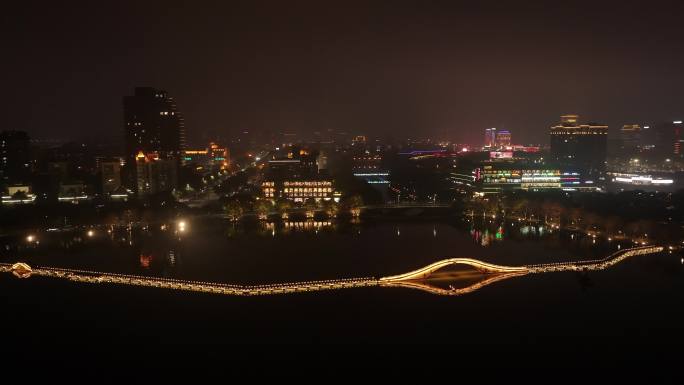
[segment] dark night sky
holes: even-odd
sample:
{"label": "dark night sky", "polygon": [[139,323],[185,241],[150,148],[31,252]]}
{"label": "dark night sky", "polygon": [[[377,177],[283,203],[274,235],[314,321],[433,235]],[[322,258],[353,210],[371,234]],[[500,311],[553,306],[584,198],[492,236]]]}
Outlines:
{"label": "dark night sky", "polygon": [[211,131],[226,134],[243,129],[305,132],[329,128],[369,134],[392,134],[398,137],[432,136],[481,142],[483,128],[493,126],[513,130],[514,142],[546,142],[548,128],[563,113],[580,113],[584,119],[608,123],[613,129],[624,123],[669,120],[684,117],[684,24],[676,2],[575,2],[562,6],[550,1],[544,6],[524,1],[504,2],[357,2],[345,1],[289,2],[188,1],[183,5],[166,2],[89,2],[81,4],[66,2],[27,2],[4,9],[2,16],[3,57],[1,62],[3,129],[26,129],[33,137],[56,138],[110,137],[122,132],[121,98],[139,84],[168,89],[184,114],[191,141]]}

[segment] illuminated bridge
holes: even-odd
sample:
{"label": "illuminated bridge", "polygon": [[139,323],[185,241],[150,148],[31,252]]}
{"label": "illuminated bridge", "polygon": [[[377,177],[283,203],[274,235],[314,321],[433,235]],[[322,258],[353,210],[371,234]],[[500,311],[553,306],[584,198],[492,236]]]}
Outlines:
{"label": "illuminated bridge", "polygon": [[248,286],[218,283],[133,275],[100,272],[83,270],[46,267],[32,268],[25,263],[0,264],[0,272],[11,272],[23,279],[34,275],[66,279],[77,282],[94,283],[108,283],[162,288],[179,290],[243,296],[279,294],[370,286],[376,286],[378,281],[373,278],[358,278],[331,280],[311,281]]}
{"label": "illuminated bridge", "polygon": [[[412,288],[421,290],[440,295],[461,295],[470,293],[495,282],[523,275],[567,271],[587,271],[602,270],[615,265],[630,257],[641,255],[660,253],[665,249],[661,246],[642,246],[618,251],[602,259],[571,262],[565,262],[516,266],[503,266],[468,258],[454,258],[438,261],[427,266],[402,274],[380,278],[378,281],[381,286],[390,286]],[[429,284],[427,280],[433,273],[451,265],[467,265],[487,275],[486,279],[464,288],[454,288],[444,289]]]}
{"label": "illuminated bridge", "polygon": [[[439,261],[407,273],[377,279],[372,277],[283,283],[264,285],[242,285],[131,275],[84,270],[47,267],[32,267],[24,263],[7,264],[0,262],[0,272],[12,273],[19,278],[27,278],[33,275],[65,279],[72,281],[97,284],[104,283],[151,287],[238,296],[249,296],[281,294],[377,286],[401,287],[417,289],[440,295],[463,295],[476,291],[483,287],[502,280],[529,274],[565,271],[585,271],[606,269],[632,256],[660,253],[665,249],[661,246],[643,246],[619,251],[603,259],[586,261],[514,266],[504,266],[469,258],[452,258]],[[462,288],[441,288],[433,286],[427,281],[437,271],[452,265],[464,265],[469,266],[483,273],[483,280]]]}

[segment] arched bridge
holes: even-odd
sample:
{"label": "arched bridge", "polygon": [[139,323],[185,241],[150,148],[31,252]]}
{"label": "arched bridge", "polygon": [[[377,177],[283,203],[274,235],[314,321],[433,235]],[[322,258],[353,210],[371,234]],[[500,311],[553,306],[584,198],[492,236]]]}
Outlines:
{"label": "arched bridge", "polygon": [[[32,267],[25,263],[6,264],[0,262],[0,272],[9,272],[21,278],[27,278],[33,275],[65,279],[77,282],[99,284],[104,283],[151,287],[229,295],[243,296],[266,295],[377,286],[389,286],[413,288],[441,295],[461,295],[470,293],[495,282],[527,274],[556,272],[561,271],[577,271],[600,270],[610,267],[632,256],[659,253],[665,249],[661,246],[643,246],[616,252],[605,258],[597,260],[516,266],[504,266],[469,258],[450,258],[435,262],[427,266],[406,273],[377,279],[372,277],[298,282],[248,286],[223,283],[195,281],[92,271],[49,267]],[[445,267],[458,264],[471,266],[485,274],[485,279],[464,288],[440,288],[429,285],[426,280],[435,272]]]}
{"label": "arched bridge", "polygon": [[479,271],[486,273],[527,273],[528,269],[524,266],[520,267],[503,266],[469,258],[451,258],[435,262],[427,266],[402,274],[380,278],[380,282],[390,282],[414,280],[418,280],[427,278],[434,272],[451,265],[467,265],[472,267]]}
{"label": "arched bridge", "polygon": [[458,296],[471,293],[496,282],[515,277],[526,274],[525,271],[521,273],[511,273],[489,274],[482,280],[461,288],[455,288],[451,286],[447,288],[438,287],[430,284],[425,280],[388,281],[380,281],[379,285],[386,287],[400,287],[421,290],[433,294],[451,296]]}
{"label": "arched bridge", "polygon": [[420,280],[428,278],[435,272],[448,266],[453,265],[468,265],[484,273],[495,274],[512,274],[519,275],[531,273],[539,273],[563,271],[592,270],[601,270],[614,265],[631,256],[658,253],[665,249],[661,246],[644,246],[626,249],[614,253],[603,259],[573,262],[565,262],[516,266],[504,266],[491,263],[470,258],[451,258],[438,261],[424,267],[402,274],[385,277],[379,279],[379,283],[385,283]]}

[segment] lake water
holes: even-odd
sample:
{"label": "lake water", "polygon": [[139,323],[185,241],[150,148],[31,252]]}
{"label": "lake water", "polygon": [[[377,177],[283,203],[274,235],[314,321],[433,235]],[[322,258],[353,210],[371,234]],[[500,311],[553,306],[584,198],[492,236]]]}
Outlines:
{"label": "lake water", "polygon": [[[94,339],[115,342],[145,341],[156,342],[448,342],[472,344],[546,343],[560,348],[565,343],[600,338],[604,341],[663,342],[678,341],[682,319],[681,305],[684,301],[684,267],[680,253],[667,253],[635,257],[607,270],[584,273],[564,272],[518,277],[500,281],[465,296],[440,296],[413,289],[374,287],[257,297],[238,297],[106,284],[85,284],[45,277],[16,278],[10,274],[0,275],[0,296],[5,308],[14,309],[2,316],[6,328],[33,331],[21,337],[23,342],[61,341],[66,334],[73,342]],[[28,242],[24,233],[0,238],[0,262],[26,262],[33,266],[50,266],[240,284],[259,284],[357,277],[380,277],[406,272],[444,258],[470,257],[510,266],[603,257],[631,243],[590,237],[533,224],[489,221],[429,221],[414,223],[335,223],[307,221],[271,224],[257,223],[236,226],[219,219],[188,219],[185,231],[179,234],[175,223],[150,225],[145,229],[94,229],[91,237],[85,229],[35,233],[33,242]],[[473,273],[462,279],[457,275],[442,275],[435,285],[465,286],[473,279]]]}

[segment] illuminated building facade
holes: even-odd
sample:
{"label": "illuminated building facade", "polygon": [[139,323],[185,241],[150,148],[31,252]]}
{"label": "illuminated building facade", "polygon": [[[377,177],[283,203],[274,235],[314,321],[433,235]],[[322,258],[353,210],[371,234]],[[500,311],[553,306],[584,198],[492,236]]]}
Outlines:
{"label": "illuminated building facade", "polygon": [[317,201],[324,200],[329,200],[333,198],[333,194],[332,181],[328,180],[313,180],[311,181],[287,181],[283,182],[283,188],[282,193],[284,197],[296,201],[303,201],[309,198],[313,198]]}
{"label": "illuminated building facade", "polygon": [[228,149],[213,142],[206,148],[202,149],[188,149],[183,151],[183,158],[184,162],[189,162],[198,164],[209,169],[215,168],[220,170],[227,169],[230,165],[230,153]]}
{"label": "illuminated building facade", "polygon": [[284,181],[266,181],[262,182],[262,193],[265,198],[272,199],[284,198],[296,202],[304,202],[308,199],[313,199],[317,202],[321,201],[338,200],[338,194],[334,192],[332,180],[286,180]]}
{"label": "illuminated building facade", "polygon": [[220,146],[215,143],[210,143],[209,150],[212,160],[225,168],[229,166],[230,158],[230,154],[228,149],[224,146]]}
{"label": "illuminated building facade", "polygon": [[183,151],[183,159],[185,163],[194,163],[204,165],[208,165],[212,163],[211,157],[207,148],[203,149],[188,149]]}
{"label": "illuminated building facade", "polygon": [[0,201],[3,204],[19,204],[32,203],[36,200],[36,195],[31,192],[31,187],[27,185],[15,185],[13,186],[8,186],[5,194],[2,195]]}
{"label": "illuminated building facade", "polygon": [[551,144],[551,158],[563,167],[569,167],[581,170],[585,173],[592,175],[604,172],[607,153],[607,140],[608,126],[595,124],[578,124],[579,115],[563,115],[561,118],[561,123],[550,128]]}
{"label": "illuminated building facade", "polygon": [[266,181],[262,182],[262,192],[265,198],[274,199],[276,198],[275,182],[273,181]]}
{"label": "illuminated building facade", "polygon": [[333,181],[329,176],[326,169],[319,167],[319,153],[305,148],[293,147],[286,152],[286,157],[270,160],[261,186],[263,195],[266,199],[287,199],[296,202],[304,202],[309,199],[317,201],[339,199],[333,188]]}
{"label": "illuminated building facade", "polygon": [[576,191],[596,191],[597,188],[592,181],[582,180],[579,172],[556,169],[521,167],[500,167],[492,165],[488,165],[476,170],[475,178],[478,182],[481,191],[486,194],[497,193],[514,190],[529,190],[534,191],[553,190]]}
{"label": "illuminated building facade", "polygon": [[666,178],[654,177],[651,175],[634,174],[620,173],[611,173],[612,181],[617,183],[634,185],[639,186],[666,186],[674,184],[674,180],[670,178]]}
{"label": "illuminated building facade", "polygon": [[457,185],[463,189],[469,189],[474,187],[476,180],[475,172],[471,173],[459,172],[453,172],[448,177],[449,181],[456,185]]}
{"label": "illuminated building facade", "polygon": [[504,148],[512,146],[511,145],[511,134],[509,131],[505,130],[501,130],[496,132],[496,138],[495,143],[496,147],[500,148]]}
{"label": "illuminated building facade", "polygon": [[352,157],[352,169],[355,173],[358,172],[370,172],[380,170],[382,161],[382,156],[378,154],[360,154]]}
{"label": "illuminated building facade", "polygon": [[374,154],[367,152],[357,154],[352,157],[352,167],[353,175],[357,178],[364,181],[380,193],[384,200],[388,198],[388,188],[390,184],[388,171],[382,167],[383,157],[379,154]]}

